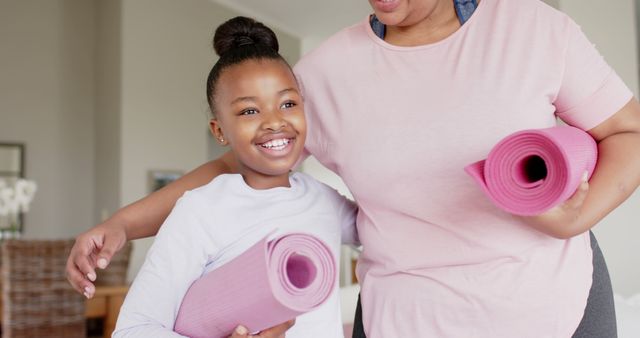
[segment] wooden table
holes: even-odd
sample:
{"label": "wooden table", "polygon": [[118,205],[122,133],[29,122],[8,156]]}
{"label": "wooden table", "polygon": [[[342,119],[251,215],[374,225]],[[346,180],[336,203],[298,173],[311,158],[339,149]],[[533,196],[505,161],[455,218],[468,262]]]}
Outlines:
{"label": "wooden table", "polygon": [[114,330],[121,306],[128,290],[129,286],[97,286],[94,297],[86,300],[85,316],[88,318],[104,318],[103,329],[103,334],[104,338],[109,338]]}
{"label": "wooden table", "polygon": [[[129,287],[127,284],[122,286],[97,286],[94,297],[86,300],[85,317],[90,318],[104,318],[103,331],[104,338],[109,338],[114,330],[121,306],[123,302]],[[0,294],[0,320],[2,317],[2,308],[1,291]]]}

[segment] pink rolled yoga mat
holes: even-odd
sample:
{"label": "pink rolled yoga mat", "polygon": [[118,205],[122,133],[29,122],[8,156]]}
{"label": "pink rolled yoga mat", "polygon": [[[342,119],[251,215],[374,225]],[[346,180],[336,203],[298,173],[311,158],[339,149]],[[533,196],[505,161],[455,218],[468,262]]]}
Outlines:
{"label": "pink rolled yoga mat", "polygon": [[591,136],[580,129],[568,126],[559,126],[545,129],[520,131],[506,137],[493,147],[486,160],[480,161],[465,167],[465,171],[474,178],[495,205],[512,214],[527,216],[540,214],[563,202],[573,195],[581,182],[583,174],[586,170],[590,177],[595,167],[597,159],[597,145]]}
{"label": "pink rolled yoga mat", "polygon": [[305,234],[288,234],[270,241],[264,239],[255,244],[239,256],[195,281],[185,295],[179,311],[174,329],[178,333],[191,337],[228,337],[239,323],[246,326],[251,333],[269,328],[294,318],[299,315],[315,309],[326,301],[333,290],[336,277],[336,268],[334,258],[329,248],[325,243],[313,236]]}

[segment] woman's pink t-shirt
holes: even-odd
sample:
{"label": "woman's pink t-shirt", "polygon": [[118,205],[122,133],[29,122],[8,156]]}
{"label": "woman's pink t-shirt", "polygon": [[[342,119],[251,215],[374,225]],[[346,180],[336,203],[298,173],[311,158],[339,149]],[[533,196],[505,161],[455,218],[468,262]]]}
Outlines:
{"label": "woman's pink t-shirt", "polygon": [[526,226],[515,217],[496,208],[462,169],[468,164],[484,158],[500,139],[518,130],[554,126],[557,116],[572,125],[589,130],[617,112],[633,95],[569,17],[536,0],[483,0],[469,21],[449,37],[437,43],[415,47],[395,47],[376,37],[366,20],[341,31],[302,59],[295,68],[305,95],[308,124],[307,151],[343,178],[359,205],[358,230],[364,249],[356,269],[361,287],[364,326],[368,337],[571,337],[582,317],[591,283],[592,259],[588,233],[566,240],[554,239]]}

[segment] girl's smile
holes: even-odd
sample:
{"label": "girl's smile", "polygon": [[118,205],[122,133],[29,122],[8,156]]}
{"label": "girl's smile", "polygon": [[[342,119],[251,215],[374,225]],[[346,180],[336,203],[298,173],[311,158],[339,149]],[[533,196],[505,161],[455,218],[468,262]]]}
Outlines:
{"label": "girl's smile", "polygon": [[268,140],[264,142],[260,142],[256,143],[260,148],[263,151],[269,156],[277,157],[281,156],[285,156],[289,154],[293,149],[293,143],[295,140],[295,136],[289,137],[282,135],[278,135],[274,134],[267,137]]}

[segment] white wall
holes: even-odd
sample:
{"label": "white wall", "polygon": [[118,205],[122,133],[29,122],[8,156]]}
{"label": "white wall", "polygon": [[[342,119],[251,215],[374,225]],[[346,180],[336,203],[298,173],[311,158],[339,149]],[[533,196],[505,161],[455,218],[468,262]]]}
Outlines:
{"label": "white wall", "polygon": [[[616,0],[612,1],[590,0],[560,0],[560,9],[575,20],[609,63],[638,97],[638,61],[636,8],[633,0]],[[607,262],[615,291],[627,296],[640,292],[640,214],[640,191],[636,191],[634,195],[621,206],[604,219],[594,230],[604,254]]]}
{"label": "white wall", "polygon": [[94,2],[86,0],[2,0],[0,4],[0,90],[0,141],[26,142],[26,176],[38,182],[39,188],[26,219],[25,236],[43,238],[72,236],[93,222],[94,164],[94,114],[94,29],[95,23]]}

